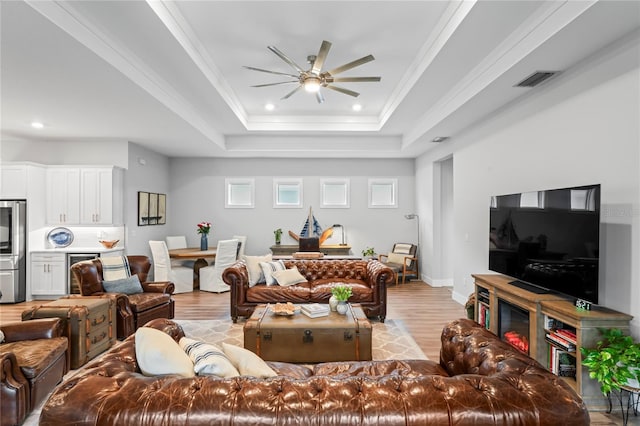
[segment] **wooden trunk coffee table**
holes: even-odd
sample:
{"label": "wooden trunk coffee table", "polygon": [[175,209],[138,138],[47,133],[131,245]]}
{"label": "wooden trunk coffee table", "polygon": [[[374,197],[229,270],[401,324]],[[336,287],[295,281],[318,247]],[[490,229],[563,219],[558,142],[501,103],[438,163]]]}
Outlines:
{"label": "wooden trunk coffee table", "polygon": [[293,316],[282,316],[274,314],[270,305],[258,305],[244,326],[244,347],[252,351],[265,360],[299,363],[312,363],[338,361],[372,360],[372,327],[359,304],[351,304],[346,316],[331,311],[328,317],[310,318],[298,311]]}

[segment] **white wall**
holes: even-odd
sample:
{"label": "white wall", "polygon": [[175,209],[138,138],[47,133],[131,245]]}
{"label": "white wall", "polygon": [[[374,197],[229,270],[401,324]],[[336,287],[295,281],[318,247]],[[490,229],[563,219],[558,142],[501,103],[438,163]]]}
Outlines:
{"label": "white wall", "polygon": [[[454,298],[462,302],[473,289],[472,273],[486,272],[488,263],[488,203],[491,195],[597,183],[602,185],[601,263],[599,297],[600,304],[635,316],[632,324],[634,336],[640,336],[640,234],[640,119],[640,38],[636,35],[610,47],[595,57],[531,92],[527,98],[510,106],[481,125],[453,139],[447,148],[443,146],[417,160],[417,175],[427,175],[437,160],[452,152],[454,157],[454,182],[455,228],[453,242],[456,253],[454,279]],[[431,198],[431,189],[420,186],[417,192]]]}
{"label": "white wall", "polygon": [[[127,254],[145,255],[151,257],[151,253],[148,242],[150,240],[164,240],[165,236],[170,235],[168,225],[138,226],[138,191],[167,194],[167,200],[171,200],[172,197],[170,193],[169,158],[130,142],[128,156],[128,169],[125,174],[124,185],[124,214],[127,238]],[[170,218],[166,218],[168,224]]]}
{"label": "white wall", "polygon": [[123,141],[21,141],[2,140],[0,151],[0,160],[4,162],[32,162],[49,165],[111,165],[123,168],[127,168],[127,159],[128,143]]}
{"label": "white wall", "polygon": [[[295,243],[287,234],[288,229],[299,234],[311,206],[317,220],[324,229],[334,224],[342,224],[346,230],[346,241],[352,248],[352,252],[359,255],[364,246],[373,246],[377,252],[387,253],[395,241],[417,242],[417,226],[415,221],[404,219],[405,214],[414,212],[414,161],[410,159],[385,160],[365,159],[199,159],[171,158],[170,163],[170,196],[168,200],[168,224],[171,234],[186,234],[189,245],[196,246],[200,244],[195,225],[202,220],[212,222],[213,228],[209,238],[209,245],[214,247],[218,240],[228,238],[236,234],[248,236],[247,254],[265,254],[274,242],[273,229],[282,228],[284,232],[282,244],[291,244]],[[273,209],[272,192],[273,177],[303,177],[304,209]],[[256,207],[252,209],[225,209],[224,204],[225,191],[224,182],[225,177],[255,177]],[[370,177],[398,177],[398,191],[399,207],[392,209],[368,209],[367,182]],[[350,177],[351,197],[349,209],[330,209],[320,208],[320,181],[322,177]]]}

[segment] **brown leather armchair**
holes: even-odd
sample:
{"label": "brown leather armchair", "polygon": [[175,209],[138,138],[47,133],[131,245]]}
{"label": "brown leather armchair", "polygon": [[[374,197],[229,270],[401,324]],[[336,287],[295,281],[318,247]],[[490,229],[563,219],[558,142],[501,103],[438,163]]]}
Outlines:
{"label": "brown leather armchair", "polygon": [[112,297],[116,299],[117,313],[117,335],[120,340],[134,333],[136,329],[154,318],[174,318],[175,305],[172,296],[175,288],[173,282],[146,282],[151,266],[150,259],[146,256],[127,256],[130,268],[131,275],[137,274],[143,288],[143,293],[128,295],[117,293],[106,293],[102,285],[103,280],[102,265],[99,259],[77,263],[71,266],[71,271],[79,284],[82,296]]}
{"label": "brown leather armchair", "polygon": [[63,329],[62,322],[58,317],[6,324],[0,327],[5,337],[4,342],[0,344],[0,393],[1,409],[0,422],[1,426],[21,424],[34,407],[37,407],[62,379],[69,367],[69,354],[67,338],[62,336]]}

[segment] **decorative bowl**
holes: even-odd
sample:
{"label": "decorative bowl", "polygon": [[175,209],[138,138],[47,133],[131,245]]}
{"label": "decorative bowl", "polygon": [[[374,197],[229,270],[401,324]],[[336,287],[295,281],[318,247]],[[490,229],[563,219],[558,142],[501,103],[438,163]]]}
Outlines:
{"label": "decorative bowl", "polygon": [[99,240],[99,243],[104,247],[108,249],[113,248],[116,246],[119,241],[120,240]]}

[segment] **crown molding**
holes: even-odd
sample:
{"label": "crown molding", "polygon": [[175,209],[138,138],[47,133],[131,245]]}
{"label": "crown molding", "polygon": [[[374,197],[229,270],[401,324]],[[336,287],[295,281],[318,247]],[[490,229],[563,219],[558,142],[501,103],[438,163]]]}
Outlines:
{"label": "crown molding", "polygon": [[181,96],[172,86],[146,65],[141,59],[90,22],[68,2],[27,0],[27,4],[50,21],[108,63],[148,93],[199,131],[206,137],[221,148],[225,148],[225,138],[223,134],[209,124],[188,101]]}
{"label": "crown molding", "polygon": [[542,7],[486,57],[483,61],[471,70],[464,79],[457,84],[417,121],[418,125],[404,134],[403,143],[403,149],[417,141],[427,132],[464,105],[507,71],[581,15],[595,4],[598,0],[580,1],[547,2]]}

